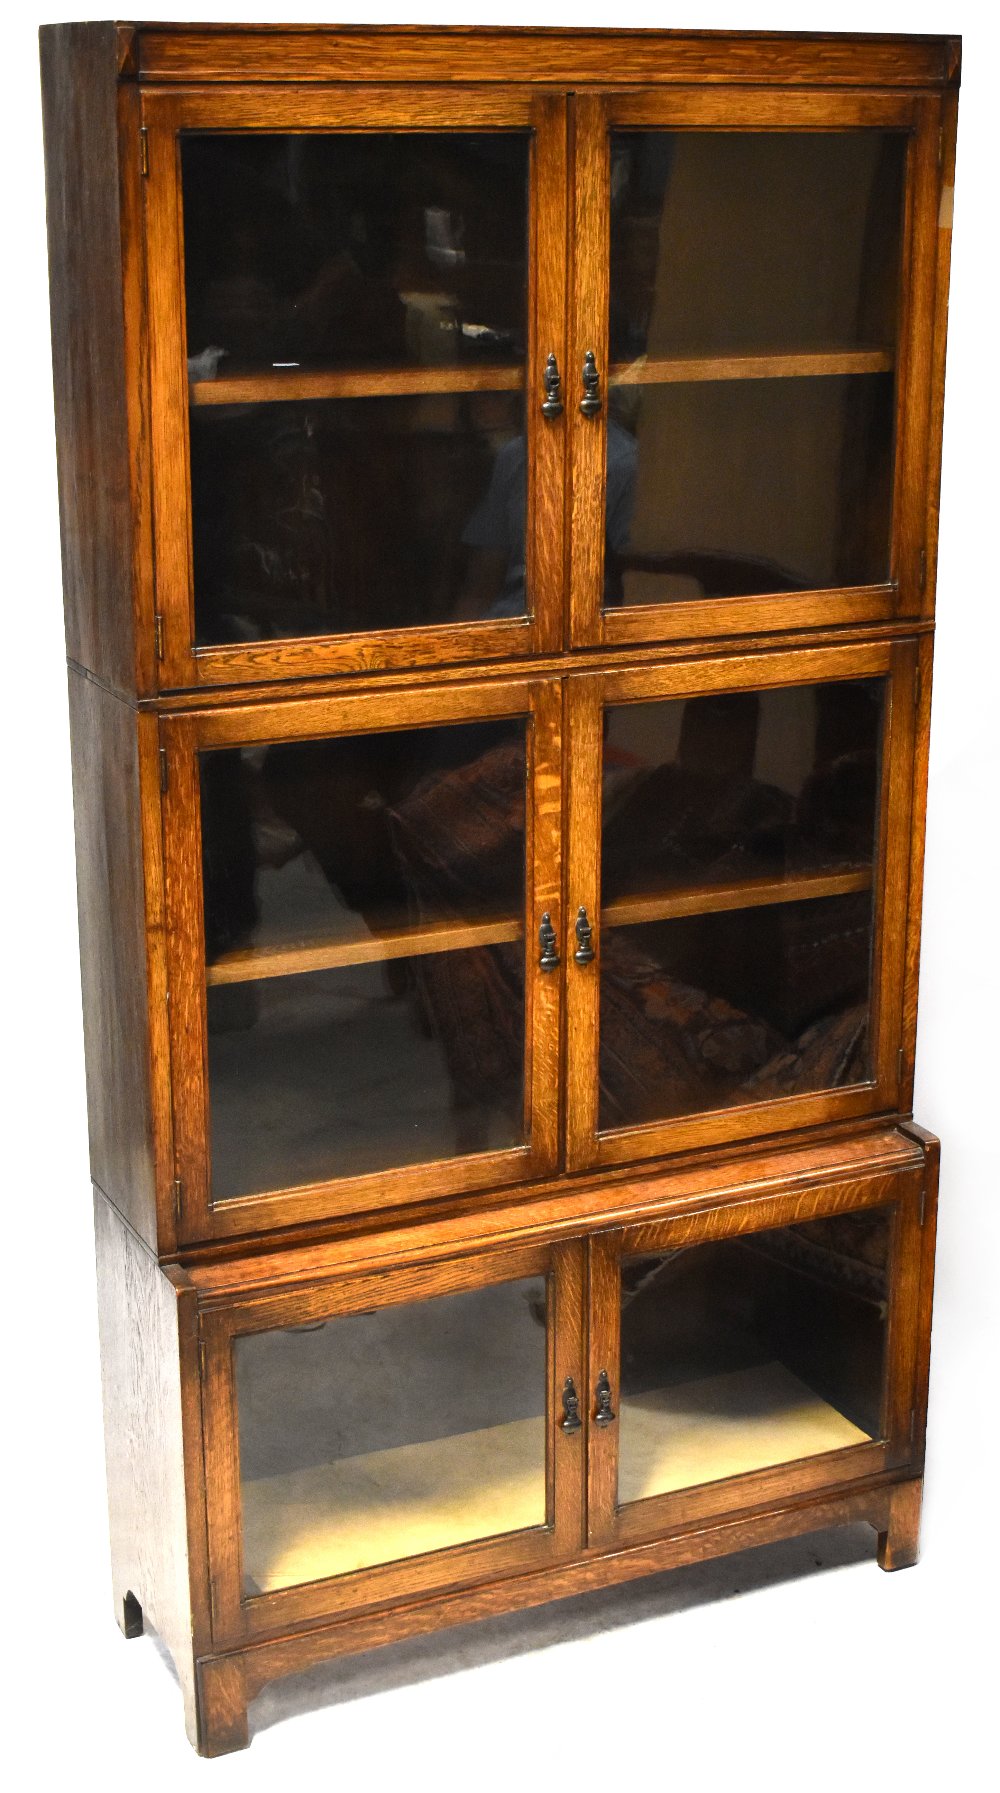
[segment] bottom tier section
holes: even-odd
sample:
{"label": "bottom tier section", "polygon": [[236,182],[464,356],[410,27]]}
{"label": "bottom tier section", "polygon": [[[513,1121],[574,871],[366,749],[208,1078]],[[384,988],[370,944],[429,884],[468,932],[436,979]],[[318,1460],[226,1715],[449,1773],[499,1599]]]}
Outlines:
{"label": "bottom tier section", "polygon": [[936,1144],[910,1127],[605,1185],[584,1182],[468,1215],[257,1255],[158,1268],[102,1198],[97,1210],[116,1610],[129,1636],[148,1618],[176,1656],[193,1739],[208,1754],[245,1742],[247,1699],[267,1680],[329,1655],[701,1557],[863,1516],[878,1530],[885,1567],[914,1558],[926,1391],[935,1201]]}

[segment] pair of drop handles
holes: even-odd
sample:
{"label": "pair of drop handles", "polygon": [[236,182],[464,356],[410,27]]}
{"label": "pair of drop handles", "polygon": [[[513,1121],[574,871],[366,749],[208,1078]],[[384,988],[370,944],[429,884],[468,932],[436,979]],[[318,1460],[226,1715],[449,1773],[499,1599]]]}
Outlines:
{"label": "pair of drop handles", "polygon": [[[549,912],[543,912],[539,928],[539,943],[541,951],[538,963],[543,972],[556,969],[560,962],[556,935]],[[578,911],[575,927],[577,946],[573,956],[576,964],[584,966],[592,962],[595,957],[591,927],[585,907],[581,906]]]}
{"label": "pair of drop handles", "polygon": [[[600,1427],[611,1425],[617,1416],[612,1404],[612,1393],[607,1371],[602,1369],[596,1381],[594,1423]],[[573,1378],[567,1377],[564,1383],[562,1393],[563,1417],[560,1423],[563,1432],[572,1433],[581,1430],[582,1424],[579,1408],[579,1400]]]}
{"label": "pair of drop handles", "polygon": [[[579,402],[580,412],[586,417],[596,417],[601,410],[600,379],[594,352],[589,349],[585,354],[582,371],[582,395]],[[550,353],[547,358],[543,379],[545,395],[540,407],[542,415],[548,419],[558,418],[563,411],[561,380],[557,359],[555,353]]]}

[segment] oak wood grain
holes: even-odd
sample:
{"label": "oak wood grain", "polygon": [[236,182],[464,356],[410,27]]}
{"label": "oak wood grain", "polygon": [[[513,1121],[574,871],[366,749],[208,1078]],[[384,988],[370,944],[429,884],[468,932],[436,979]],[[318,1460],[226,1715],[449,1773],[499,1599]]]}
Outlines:
{"label": "oak wood grain", "polygon": [[845,35],[481,27],[226,27],[146,25],[136,28],[135,62],[140,77],[160,81],[445,81],[540,81],[558,84],[652,82],[782,84],[918,86],[958,81],[960,38],[876,35],[852,38]]}
{"label": "oak wood grain", "polygon": [[78,671],[69,671],[70,724],[78,875],[77,884],[91,1169],[92,1177],[143,1239],[154,1246],[157,1238],[157,1132],[167,1119],[154,1098],[153,1051],[157,1018],[151,1014],[147,947],[158,923],[154,913],[147,916],[139,743],[136,714],[125,702]]}
{"label": "oak wood grain", "polygon": [[129,1596],[156,1631],[171,1654],[182,1689],[188,1733],[194,1743],[197,1736],[194,1650],[210,1647],[207,1635],[192,1637],[191,1568],[188,1539],[188,1474],[193,1465],[185,1462],[180,1330],[193,1318],[194,1296],[180,1271],[167,1277],[100,1192],[95,1190],[98,1297],[114,1606],[119,1625]]}
{"label": "oak wood grain", "polygon": [[45,26],[40,34],[57,460],[67,652],[72,659],[121,692],[153,690],[151,656],[151,542],[148,491],[148,434],[144,376],[143,241],[139,217],[138,133],[134,90],[116,89],[116,27],[98,23]]}

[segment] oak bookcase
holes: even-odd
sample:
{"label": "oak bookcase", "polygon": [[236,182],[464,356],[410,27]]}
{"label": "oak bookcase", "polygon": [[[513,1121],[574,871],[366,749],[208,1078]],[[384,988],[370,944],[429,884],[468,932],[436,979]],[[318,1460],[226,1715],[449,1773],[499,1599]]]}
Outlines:
{"label": "oak bookcase", "polygon": [[202,27],[105,23],[42,29],[54,358],[87,1059],[116,1616],[128,1637],[155,1626],[178,1667],[191,1739],[207,1755],[246,1744],[248,1703],[266,1682],[341,1653],[846,1521],[870,1522],[886,1570],[915,1561],[925,1432],[938,1145],[911,1118],[958,48],[956,39],[525,30]]}

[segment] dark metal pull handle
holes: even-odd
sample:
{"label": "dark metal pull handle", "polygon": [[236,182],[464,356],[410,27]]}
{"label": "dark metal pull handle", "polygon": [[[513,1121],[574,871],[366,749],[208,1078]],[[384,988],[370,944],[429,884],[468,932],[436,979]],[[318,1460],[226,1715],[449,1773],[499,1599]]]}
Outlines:
{"label": "dark metal pull handle", "polygon": [[596,1386],[596,1400],[595,1423],[599,1426],[606,1426],[612,1424],[616,1418],[616,1414],[612,1404],[611,1386],[606,1370],[602,1370],[599,1375]]}
{"label": "dark metal pull handle", "polygon": [[541,414],[548,419],[555,419],[563,413],[561,390],[561,380],[556,355],[551,352],[547,358],[543,378],[545,396],[541,405]]}
{"label": "dark metal pull handle", "polygon": [[557,947],[557,937],[549,913],[545,912],[542,916],[539,928],[539,943],[541,948],[539,967],[544,971],[550,971],[558,967],[560,962]]}
{"label": "dark metal pull handle", "polygon": [[574,954],[575,962],[581,966],[591,963],[596,956],[592,942],[592,930],[585,907],[580,906],[575,926],[575,931],[578,944]]}
{"label": "dark metal pull handle", "polygon": [[586,417],[596,417],[602,409],[600,393],[600,376],[597,368],[595,354],[589,349],[585,354],[582,372],[583,394],[580,403],[580,412]]}
{"label": "dark metal pull handle", "polygon": [[561,1422],[561,1429],[567,1433],[573,1433],[582,1429],[582,1422],[579,1409],[579,1401],[574,1382],[571,1377],[567,1377],[564,1383],[562,1393],[563,1412],[564,1416]]}

